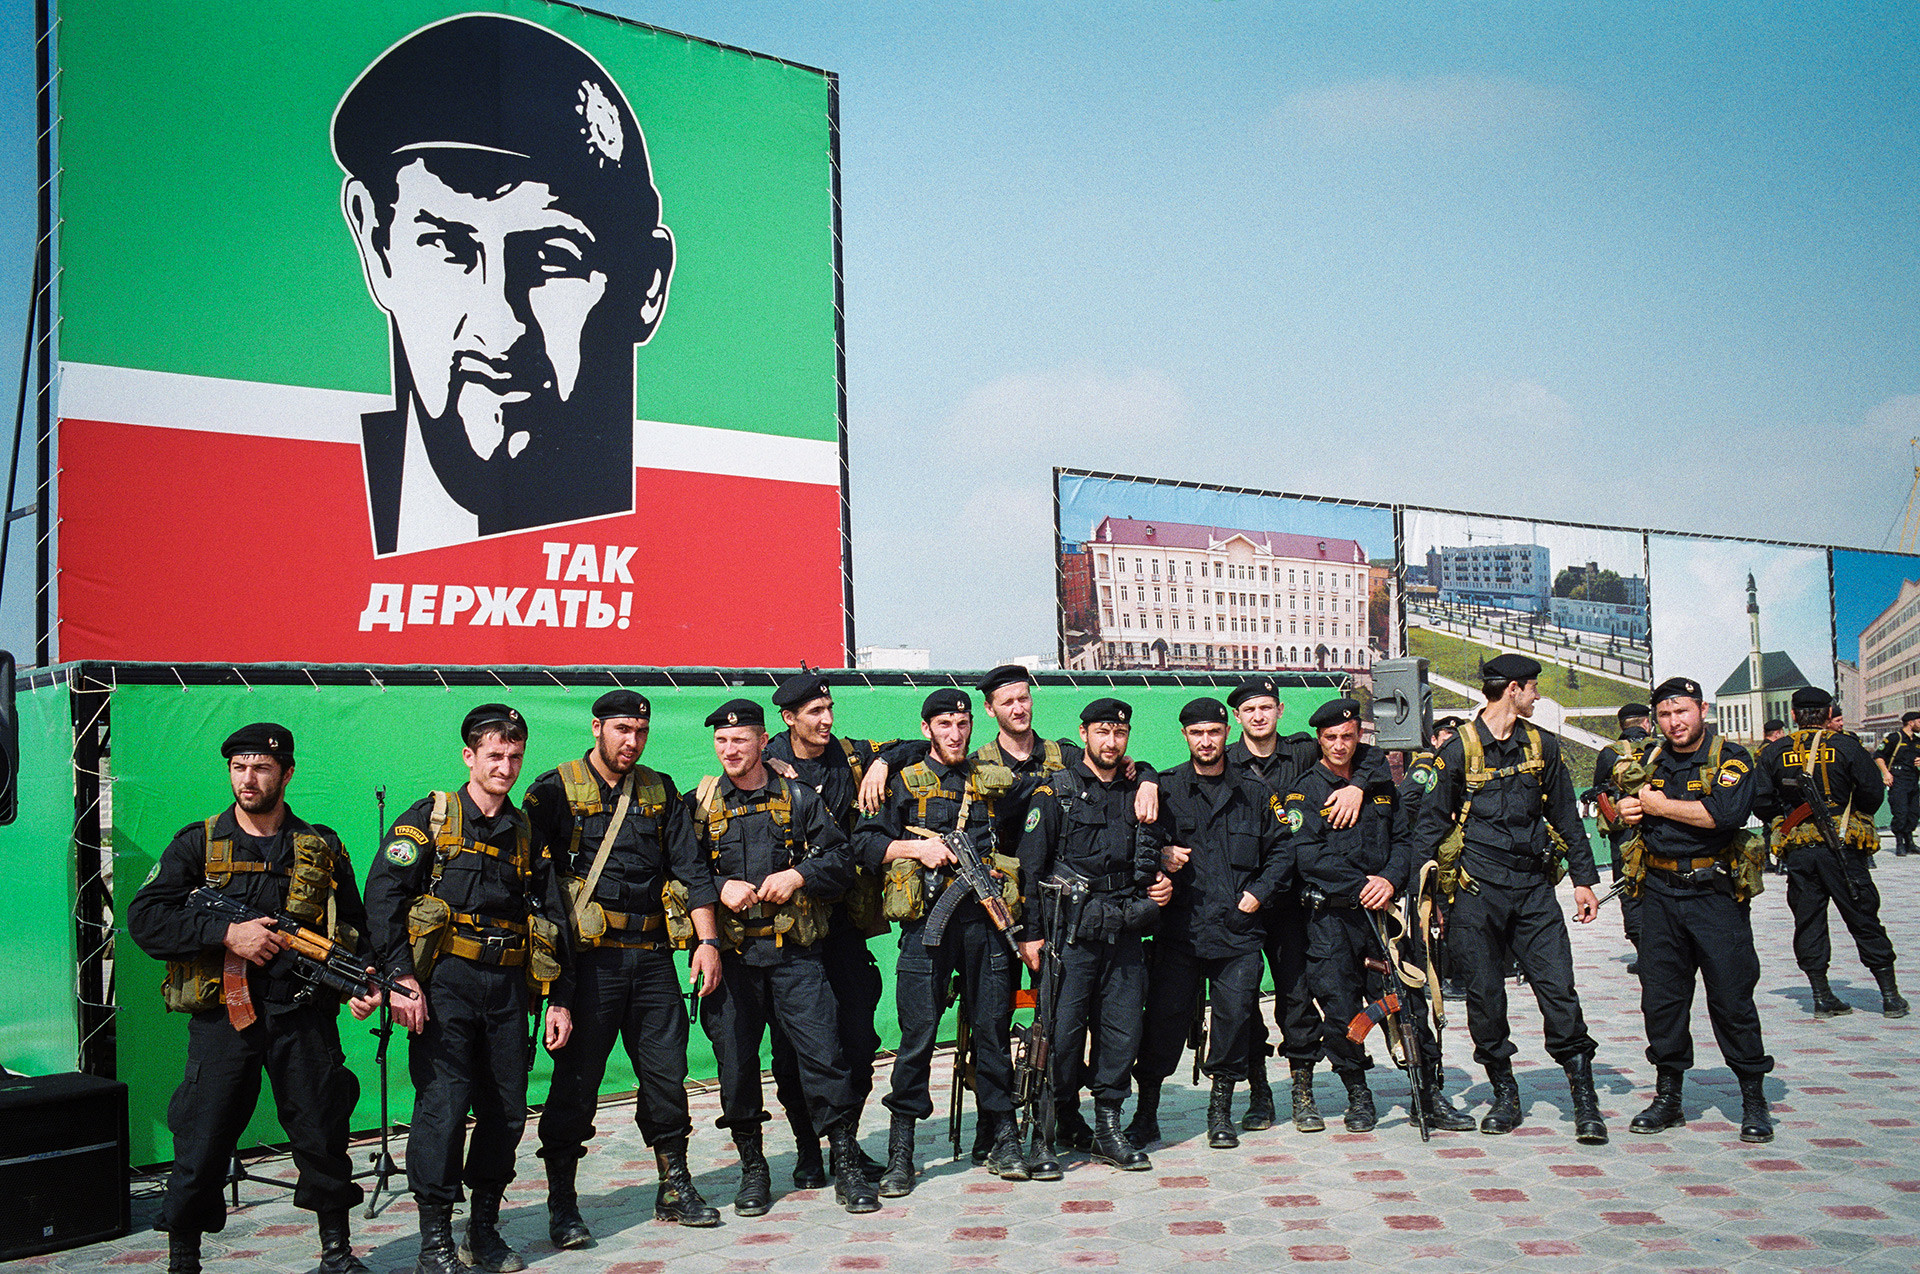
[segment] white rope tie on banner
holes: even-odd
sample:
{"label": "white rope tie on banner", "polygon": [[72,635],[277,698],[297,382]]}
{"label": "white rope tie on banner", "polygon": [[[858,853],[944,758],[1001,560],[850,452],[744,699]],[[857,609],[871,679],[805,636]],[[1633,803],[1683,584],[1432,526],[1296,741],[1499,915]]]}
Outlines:
{"label": "white rope tie on banner", "polygon": [[320,688],[316,680],[307,666],[301,665],[301,672],[307,677],[315,693],[320,693]]}
{"label": "white rope tie on banner", "polygon": [[504,694],[510,694],[511,688],[501,679],[496,671],[489,667],[487,671],[500,687]]}
{"label": "white rope tie on banner", "polygon": [[545,668],[540,669],[558,686],[562,689],[563,693],[570,696],[572,688],[555,676],[551,669]]}
{"label": "white rope tie on banner", "polygon": [[383,694],[386,692],[386,686],[373,671],[370,667],[363,667],[363,671],[365,672],[372,684],[379,688]]}
{"label": "white rope tie on banner", "polygon": [[248,683],[238,667],[230,665],[231,669],[250,695],[254,688]]}
{"label": "white rope tie on banner", "polygon": [[445,680],[439,669],[436,667],[431,670],[446,692],[451,695],[451,687]]}
{"label": "white rope tie on banner", "polygon": [[169,671],[172,672],[178,682],[183,693],[187,693],[188,687],[176,666],[169,665]]}

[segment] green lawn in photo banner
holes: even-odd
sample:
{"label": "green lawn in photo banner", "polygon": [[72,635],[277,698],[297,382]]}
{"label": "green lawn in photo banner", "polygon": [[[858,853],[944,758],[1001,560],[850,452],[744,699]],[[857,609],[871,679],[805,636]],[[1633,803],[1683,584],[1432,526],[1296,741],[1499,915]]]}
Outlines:
{"label": "green lawn in photo banner", "polygon": [[[1646,689],[1584,668],[1575,669],[1542,659],[1543,671],[1538,685],[1542,694],[1566,706],[1613,707],[1632,700],[1645,698]],[[1414,625],[1409,630],[1409,649],[1412,656],[1428,658],[1431,673],[1471,686],[1477,686],[1480,664],[1500,653],[1497,648]]]}
{"label": "green lawn in photo banner", "polygon": [[[582,687],[514,687],[497,691],[408,687],[121,687],[113,694],[115,894],[121,913],[174,833],[226,806],[231,799],[218,749],[226,734],[247,721],[274,720],[295,732],[299,759],[287,794],[292,808],[306,820],[328,824],[341,834],[362,881],[378,835],[375,791],[385,787],[387,822],[435,787],[450,788],[465,780],[457,729],[467,710],[490,698],[505,700],[525,714],[531,732],[525,779],[589,748],[590,705],[599,691]],[[165,1116],[167,1099],[181,1077],[187,1019],[162,1011],[159,994],[162,966],[123,942],[117,958],[119,1077],[130,1085],[132,1160],[141,1165],[172,1157]],[[1038,687],[1036,725],[1051,737],[1076,737],[1079,707],[1103,694],[1118,694],[1136,707],[1133,755],[1167,767],[1187,758],[1176,718],[1184,703],[1207,692],[1223,699],[1234,679],[1215,686],[1107,687],[1095,684]],[[684,791],[716,767],[704,717],[726,699],[742,694],[767,702],[768,687],[747,689],[647,687],[655,711],[645,763],[670,774]],[[835,687],[837,728],[856,737],[918,737],[923,688],[853,686]],[[369,1026],[341,1013],[342,1043],[362,1090],[353,1121],[359,1130],[376,1126],[378,1091]],[[871,942],[887,988],[876,1021],[885,1048],[900,1038],[891,998],[898,938],[890,934]],[[1284,689],[1285,729],[1299,729],[1330,689]],[[412,1106],[403,1044],[397,1042],[390,1056],[394,1118],[403,1122]],[[283,1141],[266,1093],[242,1145]],[[711,1047],[696,1027],[688,1063],[695,1078],[714,1075]],[[624,1054],[616,1049],[602,1091],[630,1091],[635,1081]],[[543,1052],[529,1088],[532,1101],[544,1099],[551,1065]],[[976,744],[990,736],[991,717],[976,715]]]}

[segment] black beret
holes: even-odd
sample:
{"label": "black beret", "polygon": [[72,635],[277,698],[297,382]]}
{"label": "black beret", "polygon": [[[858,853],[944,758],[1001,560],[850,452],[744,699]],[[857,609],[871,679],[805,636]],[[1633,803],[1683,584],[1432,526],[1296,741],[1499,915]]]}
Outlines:
{"label": "black beret", "polygon": [[1690,678],[1679,676],[1669,678],[1656,687],[1651,697],[1652,703],[1656,705],[1666,699],[1674,697],[1688,697],[1704,703],[1704,698],[1699,683]]}
{"label": "black beret", "polygon": [[1315,731],[1360,719],[1361,706],[1352,698],[1337,698],[1322,705],[1310,717],[1309,724]]}
{"label": "black beret", "polygon": [[727,701],[705,719],[705,725],[717,729],[741,726],[764,726],[764,710],[757,701],[741,698]]}
{"label": "black beret", "polygon": [[627,717],[650,719],[651,712],[649,700],[632,690],[622,688],[609,691],[598,698],[593,705],[592,712],[594,718],[600,720]]}
{"label": "black beret", "polygon": [[1635,702],[1630,702],[1621,706],[1616,713],[1617,721],[1622,724],[1629,720],[1641,718],[1648,718],[1652,716],[1652,711],[1647,705]]}
{"label": "black beret", "polygon": [[777,707],[785,709],[795,709],[831,693],[826,679],[816,673],[803,672],[783,681],[771,696],[772,703]]}
{"label": "black beret", "polygon": [[660,200],[651,178],[644,137],[624,91],[597,61],[574,43],[530,21],[491,14],[469,14],[423,27],[387,50],[349,87],[333,115],[333,154],[344,171],[364,180],[381,180],[412,161],[450,153],[497,163],[511,179],[545,182],[563,202],[580,200],[619,219],[617,223],[591,227],[602,240],[622,224],[649,235],[658,223]]}
{"label": "black beret", "polygon": [[509,737],[517,735],[523,738],[528,734],[527,725],[522,715],[508,705],[497,703],[488,703],[477,706],[468,713],[462,722],[461,735],[463,741],[473,736],[479,727],[490,724],[501,726]]}
{"label": "black beret", "polygon": [[1831,693],[1821,688],[1808,686],[1795,690],[1791,697],[1791,707],[1796,711],[1830,707],[1834,701]]}
{"label": "black beret", "polygon": [[1466,720],[1456,715],[1448,715],[1435,720],[1432,725],[1432,731],[1437,732],[1443,730],[1452,730],[1457,732]]}
{"label": "black beret", "polygon": [[1499,680],[1522,682],[1537,679],[1542,671],[1542,665],[1532,658],[1515,653],[1503,653],[1481,665],[1481,677],[1482,681]]}
{"label": "black beret", "polygon": [[294,758],[294,738],[292,732],[282,725],[269,722],[260,722],[244,726],[232,733],[222,744],[221,756],[229,759],[239,755],[264,755],[273,757],[284,765],[292,765]]}
{"label": "black beret", "polygon": [[1772,733],[1778,731],[1784,731],[1786,728],[1785,722],[1779,719],[1768,719],[1763,726],[1763,733]]}
{"label": "black beret", "polygon": [[1018,683],[1031,683],[1033,674],[1027,667],[1017,664],[1004,664],[995,667],[985,674],[977,688],[985,700],[996,690],[1005,686]]}
{"label": "black beret", "polygon": [[1132,707],[1123,701],[1111,697],[1097,699],[1086,706],[1082,711],[1080,718],[1083,725],[1099,723],[1130,724],[1132,713]]}
{"label": "black beret", "polygon": [[922,711],[923,722],[938,716],[951,713],[971,713],[970,699],[964,691],[956,687],[949,687],[932,691],[923,702]]}
{"label": "black beret", "polygon": [[1246,700],[1257,697],[1271,697],[1278,701],[1278,693],[1274,679],[1268,675],[1244,679],[1230,694],[1227,701],[1229,707],[1237,709]]}
{"label": "black beret", "polygon": [[1179,721],[1182,726],[1205,723],[1227,724],[1229,719],[1228,708],[1218,700],[1210,697],[1202,697],[1191,701],[1183,707],[1179,715]]}
{"label": "black beret", "polygon": [[1909,723],[1916,720],[1920,720],[1920,711],[1911,711],[1903,714],[1901,720],[1902,725]]}

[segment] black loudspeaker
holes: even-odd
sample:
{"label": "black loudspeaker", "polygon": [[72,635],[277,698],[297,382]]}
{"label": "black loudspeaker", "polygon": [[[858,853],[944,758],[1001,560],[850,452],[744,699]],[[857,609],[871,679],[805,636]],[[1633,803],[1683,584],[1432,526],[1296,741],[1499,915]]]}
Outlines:
{"label": "black loudspeaker", "polygon": [[1433,716],[1427,660],[1422,657],[1376,661],[1371,667],[1375,745],[1384,750],[1417,750],[1425,747],[1430,736]]}
{"label": "black loudspeaker", "polygon": [[78,1073],[40,1077],[0,1076],[0,1262],[123,1236],[131,1227],[128,1173],[128,1114],[126,1085]]}

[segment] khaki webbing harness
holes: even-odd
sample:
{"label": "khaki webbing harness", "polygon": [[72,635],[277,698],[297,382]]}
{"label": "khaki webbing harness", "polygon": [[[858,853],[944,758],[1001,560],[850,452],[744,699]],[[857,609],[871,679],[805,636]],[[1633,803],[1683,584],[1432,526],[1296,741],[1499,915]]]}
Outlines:
{"label": "khaki webbing harness", "polygon": [[[435,850],[429,893],[438,885],[447,863],[459,853],[472,853],[510,861],[523,881],[531,874],[531,827],[523,811],[514,810],[516,835],[512,851],[479,843],[465,836],[463,808],[456,793],[435,791],[429,823]],[[439,951],[486,964],[518,967],[527,961],[528,922],[453,912],[450,925],[441,933]],[[475,933],[457,932],[462,925]]]}

